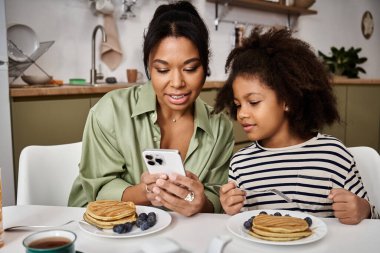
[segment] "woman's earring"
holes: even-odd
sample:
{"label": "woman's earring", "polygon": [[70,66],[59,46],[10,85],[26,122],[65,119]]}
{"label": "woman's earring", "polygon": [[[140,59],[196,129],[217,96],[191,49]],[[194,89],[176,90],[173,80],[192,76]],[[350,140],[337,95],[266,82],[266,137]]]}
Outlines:
{"label": "woman's earring", "polygon": [[287,106],[285,106],[285,111],[288,112],[289,111],[289,107]]}

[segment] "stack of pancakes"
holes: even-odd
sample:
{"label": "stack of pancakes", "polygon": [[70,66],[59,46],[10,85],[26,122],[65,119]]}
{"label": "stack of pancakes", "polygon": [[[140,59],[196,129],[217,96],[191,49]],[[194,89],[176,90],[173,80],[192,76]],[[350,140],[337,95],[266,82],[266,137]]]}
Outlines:
{"label": "stack of pancakes", "polygon": [[304,219],[294,217],[286,216],[277,216],[264,214],[260,214],[254,218],[252,224],[252,229],[248,232],[253,236],[262,239],[272,241],[291,241],[300,239],[308,236],[312,234],[308,224]]}
{"label": "stack of pancakes", "polygon": [[134,202],[126,202],[114,200],[98,200],[89,203],[87,207],[86,211],[83,216],[84,220],[91,224],[101,228],[110,229],[114,226],[119,224],[123,224],[127,222],[131,222],[136,221],[136,208]]}

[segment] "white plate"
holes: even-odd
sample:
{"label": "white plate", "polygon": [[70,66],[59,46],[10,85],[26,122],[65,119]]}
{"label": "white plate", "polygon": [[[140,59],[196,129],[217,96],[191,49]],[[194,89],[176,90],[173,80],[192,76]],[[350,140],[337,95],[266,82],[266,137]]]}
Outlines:
{"label": "white plate", "polygon": [[7,39],[12,41],[22,52],[21,53],[16,49],[8,41],[8,55],[12,60],[22,62],[26,61],[28,58],[27,56],[31,57],[31,56],[38,48],[40,44],[36,34],[33,29],[25,25],[19,24],[8,27],[7,32]]}
{"label": "white plate", "polygon": [[[294,211],[276,210],[253,210],[240,213],[230,217],[227,223],[227,227],[230,232],[239,237],[246,240],[265,244],[280,245],[294,245],[305,244],[313,242],[319,240],[324,237],[327,233],[327,227],[325,223],[320,219],[307,213],[303,213]],[[264,240],[251,236],[248,232],[243,225],[250,217],[258,215],[261,211],[265,211],[269,214],[274,214],[275,212],[279,212],[283,215],[288,214],[293,217],[304,218],[309,216],[312,220],[312,224],[311,229],[313,232],[310,236],[297,240],[293,241],[281,242],[270,241]]]}
{"label": "white plate", "polygon": [[155,212],[157,219],[157,223],[152,227],[144,231],[134,225],[132,231],[123,234],[119,234],[112,231],[112,229],[104,229],[100,230],[93,226],[84,222],[78,222],[80,229],[87,233],[100,237],[113,238],[130,238],[134,237],[143,236],[157,232],[165,228],[170,225],[171,221],[171,215],[167,212],[163,210],[157,208],[146,206],[136,206],[136,210],[137,214],[144,212],[148,214],[150,212]]}

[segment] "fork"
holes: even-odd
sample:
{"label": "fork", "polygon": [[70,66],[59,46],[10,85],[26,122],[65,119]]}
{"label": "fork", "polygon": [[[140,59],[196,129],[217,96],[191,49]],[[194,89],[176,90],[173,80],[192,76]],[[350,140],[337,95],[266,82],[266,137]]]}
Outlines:
{"label": "fork", "polygon": [[[293,202],[287,195],[282,192],[278,190],[273,188],[269,189],[261,190],[248,190],[242,187],[240,187],[240,189],[248,193],[249,192],[254,192],[258,193],[271,192],[279,196],[285,200],[285,201],[289,203]],[[214,187],[219,191],[222,186],[223,185],[216,184],[214,185],[209,185]]]}
{"label": "fork", "polygon": [[64,226],[73,222],[75,222],[75,220],[71,220],[59,225],[22,225],[12,226],[4,229],[4,231],[7,231],[19,229],[25,229],[42,228],[54,228]]}
{"label": "fork", "polygon": [[100,227],[89,223],[84,220],[79,220],[78,222],[85,225],[86,226],[94,227],[95,228],[100,231],[103,231],[103,228]]}
{"label": "fork", "polygon": [[251,190],[241,189],[247,192],[263,193],[267,192],[271,192],[279,196],[285,200],[286,202],[290,203],[292,202],[292,198],[291,200],[287,195],[280,191],[276,189],[272,188],[273,189],[257,190]]}

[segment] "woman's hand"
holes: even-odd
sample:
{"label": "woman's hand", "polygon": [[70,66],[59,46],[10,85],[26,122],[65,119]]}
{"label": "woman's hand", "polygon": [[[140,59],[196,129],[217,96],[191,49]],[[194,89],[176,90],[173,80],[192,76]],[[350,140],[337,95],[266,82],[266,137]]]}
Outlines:
{"label": "woman's hand", "polygon": [[153,206],[162,206],[162,203],[156,200],[157,194],[156,195],[153,191],[153,188],[156,187],[156,181],[159,179],[165,180],[169,177],[167,175],[163,174],[151,174],[147,172],[144,172],[141,176],[141,183],[145,185],[144,193],[146,196],[146,198],[150,201]]}
{"label": "woman's hand", "polygon": [[360,223],[364,219],[369,218],[371,213],[370,209],[370,205],[367,200],[359,197],[353,193],[345,189],[339,188],[341,189],[332,189],[328,197],[330,199],[333,201],[332,208],[334,211],[334,216],[339,219],[340,222],[344,224],[351,224],[351,225]]}
{"label": "woman's hand", "polygon": [[206,197],[204,191],[204,187],[196,175],[192,173],[187,171],[186,176],[182,176],[177,174],[170,174],[168,180],[160,178],[156,181],[156,185],[153,189],[153,191],[156,195],[155,199],[161,203],[165,207],[186,216],[191,216],[197,213],[205,211],[212,212],[213,210],[213,206]]}
{"label": "woman's hand", "polygon": [[223,208],[226,213],[230,215],[233,215],[240,212],[241,208],[244,206],[244,202],[246,193],[238,188],[236,186],[234,182],[229,182],[221,187],[220,190],[220,200]]}

